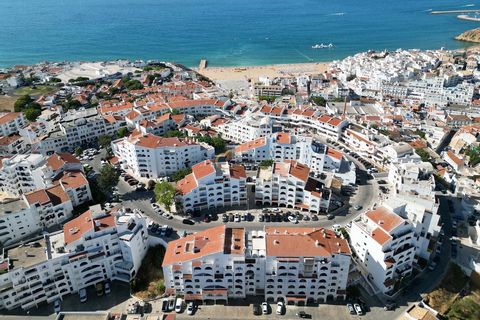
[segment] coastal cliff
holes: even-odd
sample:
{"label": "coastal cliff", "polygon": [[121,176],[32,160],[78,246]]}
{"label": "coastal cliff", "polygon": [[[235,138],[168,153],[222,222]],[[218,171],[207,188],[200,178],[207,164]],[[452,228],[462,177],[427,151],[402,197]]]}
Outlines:
{"label": "coastal cliff", "polygon": [[471,42],[480,43],[480,28],[475,29],[469,30],[468,30],[464,32],[456,37],[455,38],[456,40],[465,41]]}

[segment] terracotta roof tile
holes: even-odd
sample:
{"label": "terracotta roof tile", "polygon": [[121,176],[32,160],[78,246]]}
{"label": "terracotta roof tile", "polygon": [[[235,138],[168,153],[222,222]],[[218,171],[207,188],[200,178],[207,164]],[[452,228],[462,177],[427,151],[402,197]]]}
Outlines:
{"label": "terracotta roof tile", "polygon": [[351,251],[346,240],[336,236],[334,232],[326,229],[308,228],[270,227],[265,229],[266,235],[266,252],[268,256],[287,257],[307,257],[330,256],[334,254],[343,254],[350,255]]}

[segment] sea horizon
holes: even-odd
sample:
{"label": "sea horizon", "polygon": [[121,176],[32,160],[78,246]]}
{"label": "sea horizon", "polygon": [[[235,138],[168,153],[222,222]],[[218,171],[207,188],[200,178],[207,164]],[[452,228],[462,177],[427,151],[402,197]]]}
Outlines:
{"label": "sea horizon", "polygon": [[[11,2],[5,2],[0,13],[0,67],[10,67],[16,65],[30,65],[42,62],[110,61],[122,59],[135,60],[155,60],[175,62],[191,68],[197,67],[200,59],[207,59],[209,67],[248,67],[283,64],[312,63],[326,63],[369,50],[419,49],[423,50],[444,48],[450,50],[466,48],[475,44],[453,40],[456,35],[479,26],[476,22],[457,19],[455,14],[431,15],[431,10],[480,9],[480,3],[467,1],[463,3],[453,0],[428,0],[422,1],[406,0],[401,3],[385,3],[379,0],[363,1],[347,0],[337,3],[321,0],[300,0],[296,3],[280,3],[270,0],[259,3],[253,0],[231,3],[215,0],[205,0],[201,2],[193,0],[176,1],[170,0],[116,0],[71,2],[67,0],[45,0],[41,2],[30,0]],[[332,43],[332,48],[315,49],[311,46]]]}

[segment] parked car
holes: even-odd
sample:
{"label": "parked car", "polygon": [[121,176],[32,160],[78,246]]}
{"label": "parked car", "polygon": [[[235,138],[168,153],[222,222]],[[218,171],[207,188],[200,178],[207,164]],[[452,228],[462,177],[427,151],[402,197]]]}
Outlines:
{"label": "parked car", "polygon": [[256,315],[257,316],[262,314],[262,310],[259,304],[253,304],[253,315]]}
{"label": "parked car", "polygon": [[312,316],[309,314],[303,311],[300,311],[296,313],[297,317],[301,318],[310,319]]}
{"label": "parked car", "polygon": [[169,303],[167,299],[163,299],[165,300],[162,300],[162,304],[161,311],[164,312],[164,313],[169,311],[168,309],[168,305]]}
{"label": "parked car", "polygon": [[109,294],[111,291],[110,287],[110,283],[109,282],[105,282],[104,287],[105,294]]}
{"label": "parked car", "polygon": [[208,215],[205,215],[204,220],[203,218],[203,222],[208,223],[211,221]]}
{"label": "parked car", "polygon": [[192,225],[196,224],[195,223],[194,221],[187,219],[183,219],[183,224]]}
{"label": "parked car", "polygon": [[235,222],[240,222],[241,220],[240,216],[237,212],[237,214],[235,214]]}
{"label": "parked car", "polygon": [[276,314],[278,315],[282,315],[284,311],[285,306],[283,302],[282,301],[278,301],[280,302],[277,302]]}
{"label": "parked car", "polygon": [[103,287],[102,283],[97,283],[95,286],[96,291],[97,295],[98,296],[102,296],[104,292],[103,291]]}
{"label": "parked car", "polygon": [[318,221],[319,219],[317,215],[312,215],[311,220],[314,221]]}
{"label": "parked car", "polygon": [[298,220],[294,217],[293,216],[289,216],[288,219],[289,221],[295,224],[299,223],[298,222]]}
{"label": "parked car", "polygon": [[392,311],[396,309],[397,305],[396,303],[392,301],[389,301],[385,304],[384,309],[386,311]]}
{"label": "parked car", "polygon": [[350,303],[348,303],[347,306],[348,310],[351,315],[356,315],[356,312],[354,306]]}
{"label": "parked car", "polygon": [[79,292],[80,302],[83,303],[87,301],[87,293],[85,288],[83,288],[79,290]]}
{"label": "parked car", "polygon": [[222,220],[224,223],[228,222],[228,215],[224,214],[223,216],[222,214]]}
{"label": "parked car", "polygon": [[363,207],[359,205],[355,205],[354,208],[354,209],[358,211],[361,210],[362,210]]}
{"label": "parked car", "polygon": [[259,222],[264,222],[265,221],[265,217],[264,214],[260,214],[258,218],[259,220]]}
{"label": "parked car", "polygon": [[61,307],[60,300],[58,299],[54,301],[54,311],[56,314],[60,313],[61,309]]}
{"label": "parked car", "polygon": [[269,306],[267,302],[263,302],[262,305],[262,314],[267,315],[269,312]]}
{"label": "parked car", "polygon": [[330,220],[334,219],[336,217],[332,214],[327,214],[327,219]]}
{"label": "parked car", "polygon": [[183,312],[183,299],[179,297],[177,299],[176,297],[175,308],[175,312],[179,313]]}
{"label": "parked car", "polygon": [[189,315],[193,315],[195,311],[195,306],[194,302],[189,302],[187,306],[187,314]]}
{"label": "parked car", "polygon": [[168,311],[173,311],[175,308],[175,299],[171,298],[173,299],[169,299],[168,304]]}
{"label": "parked car", "polygon": [[233,222],[234,220],[234,215],[230,213],[228,217],[229,218],[229,222]]}
{"label": "parked car", "polygon": [[359,315],[363,315],[364,313],[363,309],[361,308],[360,304],[356,303],[354,305],[355,310],[358,316]]}

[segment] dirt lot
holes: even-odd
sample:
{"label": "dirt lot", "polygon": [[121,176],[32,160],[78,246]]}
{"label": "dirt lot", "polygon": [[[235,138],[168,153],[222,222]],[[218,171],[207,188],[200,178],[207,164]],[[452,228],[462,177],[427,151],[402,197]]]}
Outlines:
{"label": "dirt lot", "polygon": [[0,111],[13,111],[14,109],[14,104],[17,99],[17,97],[13,96],[8,96],[0,95]]}

